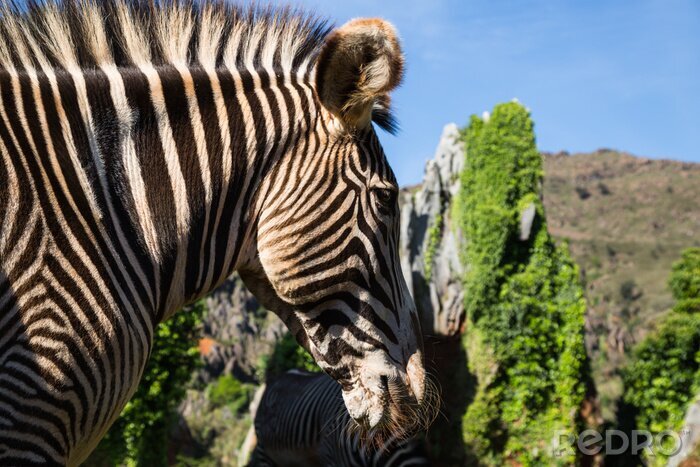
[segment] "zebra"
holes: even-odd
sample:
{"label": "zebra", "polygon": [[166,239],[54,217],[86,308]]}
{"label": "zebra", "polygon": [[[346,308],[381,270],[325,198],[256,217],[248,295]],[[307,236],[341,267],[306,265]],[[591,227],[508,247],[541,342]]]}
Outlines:
{"label": "zebra", "polygon": [[291,370],[278,378],[266,387],[255,414],[254,424],[257,443],[249,465],[290,466],[385,467],[414,466],[430,466],[423,441],[417,437],[407,439],[391,438],[376,446],[363,440],[360,432],[352,430],[353,423],[344,407],[340,386],[332,379],[323,373],[315,373],[297,370]]}
{"label": "zebra", "polygon": [[151,350],[155,325],[210,291],[236,270],[263,306],[275,312],[326,373],[340,383],[347,412],[370,437],[417,431],[435,412],[422,360],[423,346],[416,310],[403,278],[398,258],[398,188],[373,125],[392,131],[396,128],[390,109],[390,93],[402,80],[404,59],[395,27],[381,19],[356,19],[332,30],[327,21],[293,9],[236,6],[220,0],[41,0],[28,3],[0,0],[0,465],[54,464],[77,465],[89,455],[135,390]]}

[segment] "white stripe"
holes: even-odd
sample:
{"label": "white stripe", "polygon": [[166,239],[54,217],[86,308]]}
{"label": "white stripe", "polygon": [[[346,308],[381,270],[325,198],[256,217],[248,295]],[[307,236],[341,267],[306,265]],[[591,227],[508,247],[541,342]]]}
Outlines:
{"label": "white stripe", "polygon": [[181,166],[173,132],[168,115],[161,80],[155,68],[150,64],[146,64],[139,67],[149,83],[151,99],[155,112],[159,133],[163,148],[169,178],[175,199],[176,223],[178,230],[178,234],[184,237],[189,233],[190,216],[187,189]]}
{"label": "white stripe", "polygon": [[[0,151],[7,176],[7,184],[5,188],[7,195],[6,199],[7,203],[2,220],[0,220],[0,257],[4,258],[11,253],[5,250],[8,248],[8,242],[15,223],[17,214],[19,210],[20,194],[17,176],[15,172],[15,168],[11,161],[4,142],[0,138]],[[22,253],[22,249],[12,245],[12,250],[16,252],[18,250]],[[33,209],[35,215],[34,202],[33,204]]]}

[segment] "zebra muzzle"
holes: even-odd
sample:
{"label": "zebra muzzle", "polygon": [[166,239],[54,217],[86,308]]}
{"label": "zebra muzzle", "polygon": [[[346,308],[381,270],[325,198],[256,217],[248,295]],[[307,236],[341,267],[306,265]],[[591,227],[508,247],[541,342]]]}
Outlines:
{"label": "zebra muzzle", "polygon": [[415,352],[409,359],[406,367],[407,379],[407,386],[411,391],[416,400],[419,404],[423,402],[425,394],[426,375],[424,370],[422,354],[419,352]]}

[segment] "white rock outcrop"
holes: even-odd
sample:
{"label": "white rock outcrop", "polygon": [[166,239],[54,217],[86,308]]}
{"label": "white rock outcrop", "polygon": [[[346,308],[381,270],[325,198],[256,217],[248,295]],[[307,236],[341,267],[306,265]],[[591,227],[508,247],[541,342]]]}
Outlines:
{"label": "white rock outcrop", "polygon": [[464,165],[465,149],[456,124],[452,123],[445,126],[434,156],[426,165],[423,183],[419,186],[402,190],[401,200],[401,258],[403,272],[420,314],[424,333],[439,336],[453,336],[459,334],[464,318],[462,277],[463,271],[459,256],[460,245],[463,240],[461,233],[451,218],[451,208],[452,200],[459,190],[460,174]]}

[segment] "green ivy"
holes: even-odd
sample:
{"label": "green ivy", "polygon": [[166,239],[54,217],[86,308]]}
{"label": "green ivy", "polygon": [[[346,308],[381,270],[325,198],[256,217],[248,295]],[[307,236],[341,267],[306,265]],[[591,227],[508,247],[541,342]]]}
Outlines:
{"label": "green ivy", "polygon": [[[464,444],[481,463],[495,465],[513,461],[524,465],[569,464],[577,460],[572,457],[552,457],[550,444],[558,430],[579,431],[579,408],[585,395],[586,356],[583,338],[585,303],[577,266],[572,260],[566,246],[556,246],[548,232],[540,195],[543,173],[542,159],[536,147],[532,120],[527,110],[516,102],[497,105],[488,120],[473,116],[468,127],[463,133],[467,150],[466,163],[453,213],[467,240],[461,255],[465,265],[465,307],[467,314],[467,329],[464,339],[472,372],[477,380],[477,392],[463,419]],[[523,211],[533,204],[537,209],[528,240],[520,240],[520,219]]]}
{"label": "green ivy", "polygon": [[441,214],[438,214],[435,218],[434,222],[428,230],[428,239],[424,259],[425,280],[429,282],[431,280],[434,264],[435,256],[437,252],[441,237],[443,224],[443,219]]}

